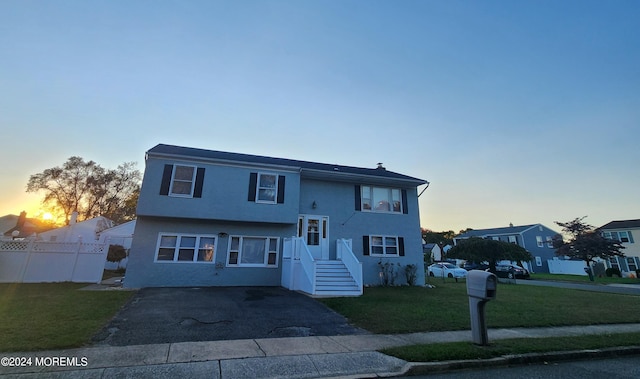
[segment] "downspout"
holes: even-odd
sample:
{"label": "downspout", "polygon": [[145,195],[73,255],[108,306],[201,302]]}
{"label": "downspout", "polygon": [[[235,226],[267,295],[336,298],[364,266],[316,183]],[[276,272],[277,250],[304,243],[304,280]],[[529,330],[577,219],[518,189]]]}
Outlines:
{"label": "downspout", "polygon": [[426,187],[418,194],[418,198],[424,193],[429,186],[430,184],[431,183],[427,181],[426,183]]}

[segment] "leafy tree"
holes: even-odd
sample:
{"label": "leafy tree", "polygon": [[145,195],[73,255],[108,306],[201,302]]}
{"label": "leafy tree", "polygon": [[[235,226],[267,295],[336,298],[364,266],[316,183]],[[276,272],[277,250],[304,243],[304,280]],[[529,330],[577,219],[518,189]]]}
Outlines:
{"label": "leafy tree", "polygon": [[[590,268],[596,257],[607,260],[610,258],[618,256],[625,257],[621,250],[625,248],[620,242],[606,238],[596,229],[583,221],[586,216],[566,222],[554,222],[561,227],[564,233],[571,237],[565,242],[561,235],[554,236],[553,241],[554,248],[556,248],[555,254],[559,256],[565,256],[584,261]],[[589,274],[590,280],[594,280],[593,275]]]}
{"label": "leafy tree", "polygon": [[448,245],[453,245],[453,239],[457,234],[452,230],[440,232],[435,232],[429,229],[425,229],[421,229],[422,237],[426,243],[433,243],[445,245],[450,244]]}
{"label": "leafy tree", "polygon": [[496,262],[503,260],[518,261],[530,261],[532,258],[531,254],[519,245],[507,242],[481,238],[477,237],[473,237],[468,239],[459,241],[457,245],[450,249],[447,254],[448,258],[464,259],[468,261],[479,262],[487,261],[489,264],[489,269],[492,273],[496,271]]}
{"label": "leafy tree", "polygon": [[112,262],[119,262],[128,256],[125,248],[121,245],[115,244],[117,245],[109,245],[109,247],[107,257],[107,261]]}
{"label": "leafy tree", "polygon": [[133,219],[135,215],[135,205],[140,187],[141,174],[135,167],[135,162],[125,163],[112,170],[105,169],[93,161],[86,162],[80,157],[72,156],[60,167],[54,167],[37,174],[31,175],[27,184],[27,192],[44,192],[44,197],[42,201],[43,206],[62,216],[68,225],[71,215],[74,211],[78,212],[78,221],[80,221],[101,215],[119,223]]}

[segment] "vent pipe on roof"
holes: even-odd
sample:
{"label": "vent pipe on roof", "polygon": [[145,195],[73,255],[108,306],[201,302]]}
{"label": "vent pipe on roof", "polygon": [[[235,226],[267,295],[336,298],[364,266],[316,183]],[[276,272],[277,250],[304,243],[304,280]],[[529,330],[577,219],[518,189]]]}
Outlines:
{"label": "vent pipe on roof", "polygon": [[382,162],[378,162],[377,165],[377,169],[384,170],[386,170],[386,168],[384,167]]}
{"label": "vent pipe on roof", "polygon": [[20,214],[15,227],[20,229],[24,226],[26,219],[26,212],[24,211],[23,210]]}

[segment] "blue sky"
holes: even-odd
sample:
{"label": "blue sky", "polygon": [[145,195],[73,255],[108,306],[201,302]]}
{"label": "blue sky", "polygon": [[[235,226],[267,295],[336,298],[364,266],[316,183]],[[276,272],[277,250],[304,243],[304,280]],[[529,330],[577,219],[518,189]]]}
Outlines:
{"label": "blue sky", "polygon": [[370,1],[49,1],[7,0],[0,2],[0,125],[2,132],[0,179],[0,215],[27,210],[32,216],[38,212],[38,196],[24,194],[29,175],[63,164],[73,154],[110,168],[134,160],[143,171],[145,151],[160,143],[366,167],[382,162],[388,169],[428,180],[432,183],[420,198],[422,226],[438,231],[538,223],[554,228],[554,223],[588,215],[587,221],[597,227],[612,220],[640,218],[640,30],[638,1],[525,1]]}

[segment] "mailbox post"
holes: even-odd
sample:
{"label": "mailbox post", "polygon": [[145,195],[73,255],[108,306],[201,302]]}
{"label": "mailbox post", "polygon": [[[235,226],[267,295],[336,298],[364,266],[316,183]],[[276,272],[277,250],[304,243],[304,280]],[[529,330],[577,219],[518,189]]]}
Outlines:
{"label": "mailbox post", "polygon": [[466,284],[467,282],[467,293],[469,297],[470,316],[473,342],[479,345],[488,345],[487,329],[485,319],[485,305],[487,301],[495,299],[497,287],[497,276],[488,272],[477,270],[472,270],[467,273]]}

